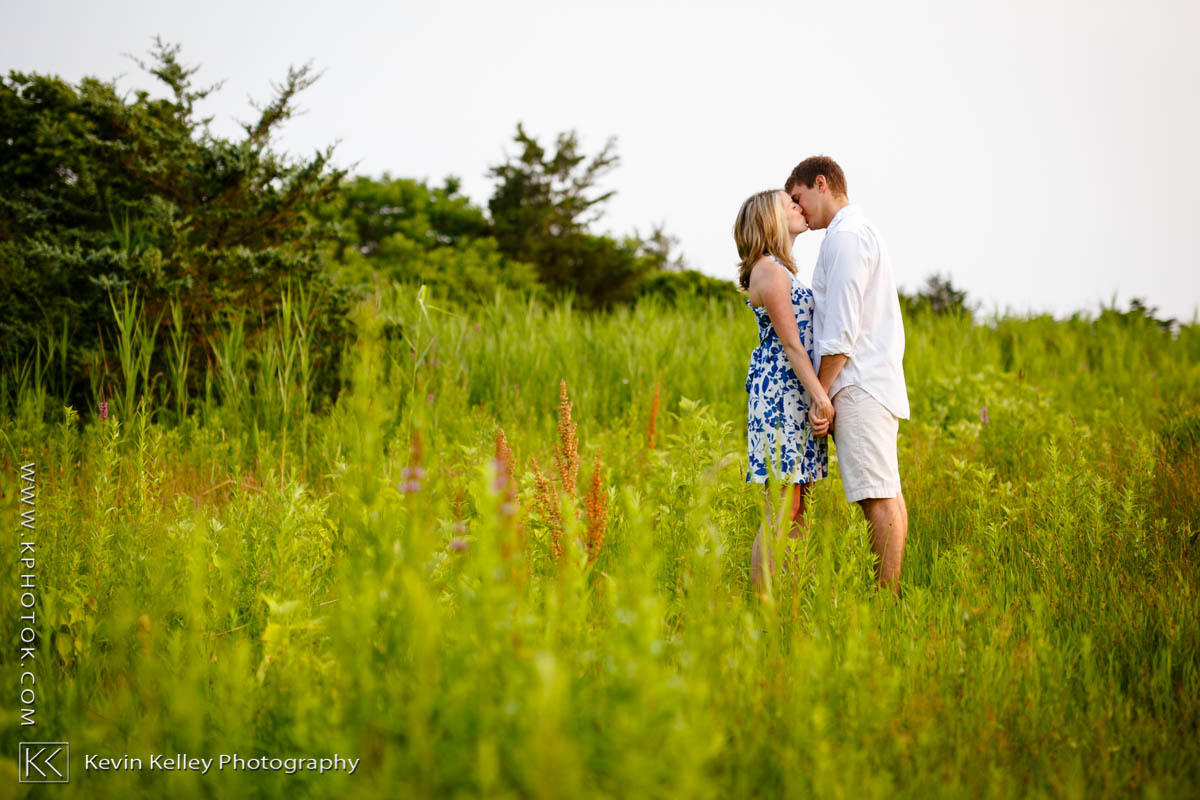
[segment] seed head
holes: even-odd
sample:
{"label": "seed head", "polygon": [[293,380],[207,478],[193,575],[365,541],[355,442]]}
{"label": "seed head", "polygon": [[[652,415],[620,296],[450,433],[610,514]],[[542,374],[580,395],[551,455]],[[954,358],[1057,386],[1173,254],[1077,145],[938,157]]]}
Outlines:
{"label": "seed head", "polygon": [[563,550],[562,544],[563,526],[557,493],[552,482],[541,471],[537,461],[534,457],[531,462],[534,471],[537,490],[535,503],[542,517],[550,528],[551,536],[551,554],[556,561],[561,557]]}
{"label": "seed head", "polygon": [[504,430],[501,426],[497,431],[496,442],[497,491],[505,491],[507,499],[511,500],[515,495],[516,488],[513,478],[513,470],[512,465],[513,459],[512,452],[508,444]]}
{"label": "seed head", "polygon": [[651,406],[649,419],[646,430],[647,447],[651,450],[655,448],[657,435],[657,418],[659,410],[661,382],[655,384],[655,390]]}
{"label": "seed head", "polygon": [[588,558],[588,563],[594,562],[599,554],[603,545],[607,521],[607,496],[603,488],[603,473],[600,455],[597,451],[591,483],[591,488],[586,502],[587,524],[586,538]]}
{"label": "seed head", "polygon": [[569,399],[565,380],[562,380],[560,386],[560,401],[558,409],[558,425],[559,447],[555,454],[561,485],[566,493],[573,496],[576,490],[579,464],[578,457],[578,444],[576,434],[576,424],[571,420],[572,404]]}

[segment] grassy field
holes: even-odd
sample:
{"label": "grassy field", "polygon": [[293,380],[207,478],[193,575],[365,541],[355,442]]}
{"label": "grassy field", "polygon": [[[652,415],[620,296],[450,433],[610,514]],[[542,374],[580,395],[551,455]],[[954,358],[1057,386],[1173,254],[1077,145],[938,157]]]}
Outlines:
{"label": "grassy field", "polygon": [[[184,405],[181,358],[169,376],[145,371],[146,330],[131,306],[106,414],[57,406],[45,389],[54,359],[0,377],[0,457],[8,584],[0,593],[4,730],[0,796],[16,794],[17,741],[70,741],[72,779],[55,797],[184,797],[1196,797],[1200,792],[1200,399],[1200,325],[1165,334],[1148,320],[964,319],[923,315],[907,320],[906,373],[914,418],[900,427],[900,466],[911,517],[900,599],[874,588],[866,529],[834,476],[816,486],[809,532],[763,602],[749,587],[750,548],[764,515],[762,491],[745,483],[745,371],[757,332],[748,309],[698,303],[666,310],[652,303],[598,317],[501,300],[470,312],[447,310],[393,287],[362,308],[348,366],[353,387],[331,406],[312,409],[302,303],[288,307],[270,340],[249,342],[231,325],[199,397]],[[35,464],[37,562],[36,728],[20,728],[18,552],[23,464]],[[84,757],[158,754],[360,758],[356,771],[86,771]]]}

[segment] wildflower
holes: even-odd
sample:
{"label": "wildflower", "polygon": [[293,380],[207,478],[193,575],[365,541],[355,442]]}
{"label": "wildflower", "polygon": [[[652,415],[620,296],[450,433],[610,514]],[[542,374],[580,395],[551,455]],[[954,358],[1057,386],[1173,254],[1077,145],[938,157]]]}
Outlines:
{"label": "wildflower", "polygon": [[496,438],[496,479],[494,487],[496,493],[505,493],[505,500],[500,509],[502,514],[510,516],[516,513],[516,492],[517,488],[513,476],[512,461],[513,457],[504,430],[499,428]]}
{"label": "wildflower", "polygon": [[603,475],[600,455],[597,451],[593,473],[591,487],[586,503],[587,517],[587,523],[586,541],[589,564],[595,561],[602,547],[607,523],[607,497],[603,488]]}
{"label": "wildflower", "polygon": [[498,487],[501,489],[512,481],[512,452],[508,444],[504,429],[500,427],[497,432],[495,443],[496,449],[496,461],[498,468],[498,477],[497,482],[499,485],[502,478],[505,483]]}
{"label": "wildflower", "polygon": [[576,434],[576,426],[571,417],[572,405],[568,397],[566,381],[562,380],[560,386],[560,403],[558,409],[558,421],[559,449],[555,452],[556,464],[563,489],[569,494],[574,495],[576,489],[578,469],[578,444]]}
{"label": "wildflower", "polygon": [[[498,510],[501,518],[511,518],[516,516],[519,510],[517,499],[517,486],[513,476],[513,456],[503,428],[499,428],[496,437],[496,479],[495,490],[498,494],[503,493],[504,498]],[[516,537],[505,536],[501,538],[501,554],[506,563],[511,561],[515,550],[525,551],[524,530],[519,520],[511,520],[516,532]],[[510,569],[510,576],[514,582],[521,583],[520,568],[513,564]]]}
{"label": "wildflower", "polygon": [[537,488],[537,494],[535,502],[541,515],[550,527],[551,535],[551,554],[556,561],[561,557],[563,550],[561,541],[563,531],[563,527],[557,494],[552,483],[541,471],[537,461],[534,457],[531,462],[535,475],[535,481]]}
{"label": "wildflower", "polygon": [[649,421],[647,425],[646,432],[647,445],[648,449],[654,449],[656,444],[657,430],[657,418],[659,410],[661,383],[656,383],[654,396],[652,401]]}
{"label": "wildflower", "polygon": [[984,404],[981,409],[981,421],[986,424],[990,422],[990,417],[989,417],[986,404]]}
{"label": "wildflower", "polygon": [[420,433],[413,431],[410,452],[410,463],[401,472],[402,481],[396,485],[401,493],[414,493],[420,490],[420,480],[425,477],[426,471],[419,465],[423,455],[423,448]]}
{"label": "wildflower", "polygon": [[106,420],[108,417],[108,403],[105,401],[101,401],[99,405],[100,417],[102,420]]}
{"label": "wildflower", "polygon": [[435,395],[432,393],[428,393],[427,398],[428,402],[432,404],[433,403],[435,399]]}
{"label": "wildflower", "polygon": [[455,536],[457,537],[452,538],[449,544],[449,548],[458,551],[466,551],[469,545],[465,538]]}

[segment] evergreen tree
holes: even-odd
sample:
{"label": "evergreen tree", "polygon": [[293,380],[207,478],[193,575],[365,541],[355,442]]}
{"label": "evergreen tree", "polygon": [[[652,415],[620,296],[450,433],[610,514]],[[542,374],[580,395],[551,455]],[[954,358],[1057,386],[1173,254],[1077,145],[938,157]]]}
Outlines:
{"label": "evergreen tree", "polygon": [[542,283],[554,292],[574,292],[583,306],[597,308],[632,299],[643,276],[663,268],[669,261],[669,239],[660,230],[648,241],[635,236],[616,239],[591,233],[590,225],[602,217],[602,206],[615,192],[597,190],[596,182],[618,164],[614,139],[609,139],[599,153],[589,159],[581,150],[574,130],[558,134],[552,154],[544,148],[518,124],[514,140],[519,147],[518,154],[491,168],[488,175],[497,182],[489,205],[495,237],[502,253],[509,258],[534,264]]}
{"label": "evergreen tree", "polygon": [[373,269],[383,276],[404,283],[428,286],[433,295],[461,302],[491,300],[498,288],[514,289],[526,295],[539,295],[541,289],[532,265],[504,257],[491,233],[491,225],[484,212],[459,193],[460,182],[449,176],[441,187],[434,188],[421,181],[383,175],[380,180],[361,176],[345,184],[336,201],[321,212],[336,224],[338,232],[332,251],[332,260],[343,269],[348,280],[367,284]]}
{"label": "evergreen tree", "polygon": [[283,279],[305,283],[314,295],[325,297],[323,315],[309,322],[327,348],[314,356],[319,389],[333,390],[347,297],[324,280],[319,247],[332,233],[312,212],[335,193],[343,173],[330,166],[332,147],[308,159],[292,160],[272,150],[272,134],[295,113],[295,97],[316,79],[309,66],[293,69],[236,142],[214,136],[195,112],[195,104],[220,86],[192,88],[193,68],[179,62],[178,48],[156,39],[152,65],[139,64],[165,84],[171,96],[157,99],[140,90],[132,100],[118,95],[115,84],[87,77],[75,87],[56,77],[14,72],[0,81],[0,306],[0,363],[23,363],[41,338],[66,336],[71,367],[67,386],[57,387],[79,407],[86,403],[84,370],[105,368],[100,358],[102,338],[111,361],[112,323],[109,290],[139,290],[149,321],[158,319],[173,296],[184,298],[186,323],[198,368],[191,373],[202,377],[208,337],[220,313],[233,309],[250,311],[248,333],[275,308]]}

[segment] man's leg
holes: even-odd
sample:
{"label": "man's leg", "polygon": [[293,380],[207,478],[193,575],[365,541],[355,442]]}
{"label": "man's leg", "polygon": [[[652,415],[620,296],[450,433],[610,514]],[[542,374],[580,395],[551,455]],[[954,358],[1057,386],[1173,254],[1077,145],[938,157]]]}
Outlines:
{"label": "man's leg", "polygon": [[834,434],[842,478],[847,500],[858,503],[863,511],[871,532],[873,550],[877,558],[875,572],[878,582],[899,594],[899,578],[907,531],[907,510],[901,489],[897,455],[898,418],[859,386],[849,385],[833,397],[836,412]]}
{"label": "man's leg", "polygon": [[878,560],[876,573],[879,583],[889,587],[895,595],[899,593],[899,580],[907,532],[907,509],[902,492],[891,498],[873,498],[859,501],[869,525],[872,536],[872,548]]}

